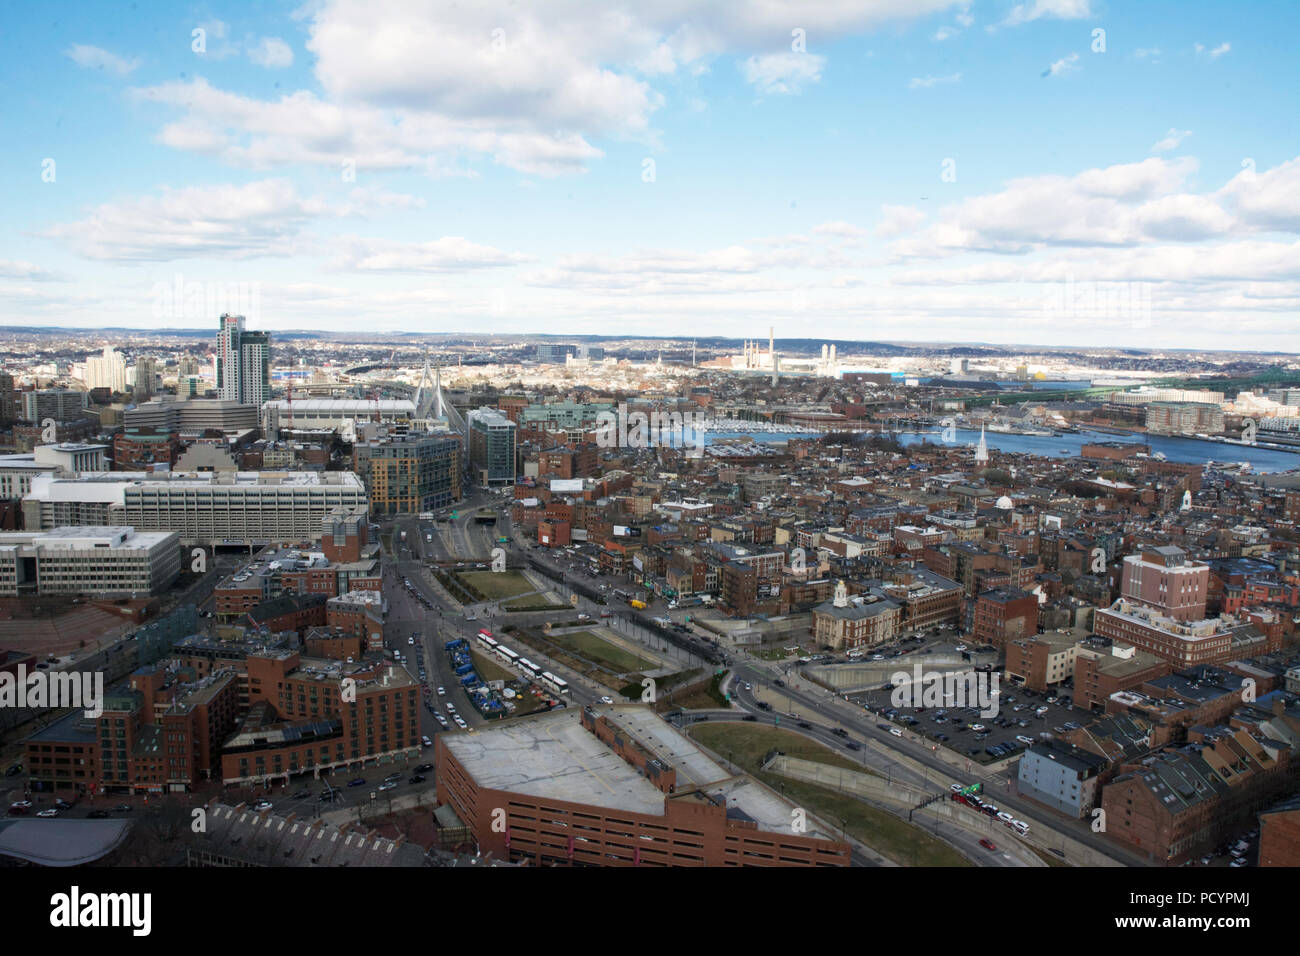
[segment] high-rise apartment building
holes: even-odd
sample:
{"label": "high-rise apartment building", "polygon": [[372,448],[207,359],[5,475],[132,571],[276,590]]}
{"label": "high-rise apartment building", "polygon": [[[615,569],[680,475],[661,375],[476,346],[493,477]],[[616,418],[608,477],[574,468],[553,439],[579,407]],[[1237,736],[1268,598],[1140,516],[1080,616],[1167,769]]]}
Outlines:
{"label": "high-rise apartment building", "polygon": [[125,392],[127,380],[125,360],[122,355],[111,346],[105,346],[101,356],[91,356],[86,360],[85,381],[87,389],[106,388],[113,393]]}
{"label": "high-rise apartment building", "polygon": [[7,372],[0,371],[0,427],[6,427],[13,424],[17,418],[17,397],[15,392],[13,376]]}
{"label": "high-rise apartment building", "polygon": [[158,362],[150,357],[141,356],[136,359],[133,387],[133,398],[138,401],[147,399],[153,396],[157,389]]}
{"label": "high-rise apartment building", "polygon": [[56,423],[74,421],[84,418],[87,405],[87,393],[68,389],[47,389],[20,393],[21,404],[20,411],[22,420],[39,424],[48,419],[53,419]]}
{"label": "high-rise apartment building", "polygon": [[409,514],[432,510],[455,502],[461,498],[462,439],[454,433],[432,433],[393,436],[367,442],[358,442],[354,447],[354,470],[365,480],[372,509],[376,515]]}
{"label": "high-rise apartment building", "polygon": [[219,398],[259,406],[270,399],[270,337],[268,332],[249,332],[244,329],[244,317],[224,313],[220,318],[216,355],[216,379]]}
{"label": "high-rise apartment building", "polygon": [[470,412],[467,419],[470,460],[477,481],[484,486],[496,484],[513,484],[516,476],[516,424],[495,408],[485,407]]}

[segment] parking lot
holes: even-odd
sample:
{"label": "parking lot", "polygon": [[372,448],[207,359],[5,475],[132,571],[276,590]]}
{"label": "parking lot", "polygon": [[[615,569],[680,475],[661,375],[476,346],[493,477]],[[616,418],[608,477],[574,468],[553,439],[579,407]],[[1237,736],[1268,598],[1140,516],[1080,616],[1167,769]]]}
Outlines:
{"label": "parking lot", "polygon": [[891,689],[881,689],[851,696],[850,700],[881,718],[879,724],[909,731],[968,758],[987,763],[1020,753],[1043,734],[1060,737],[1084,723],[1088,717],[1085,712],[1073,707],[1068,688],[1042,693],[1001,682],[998,712],[994,717],[983,716],[977,707],[895,708],[890,699]]}

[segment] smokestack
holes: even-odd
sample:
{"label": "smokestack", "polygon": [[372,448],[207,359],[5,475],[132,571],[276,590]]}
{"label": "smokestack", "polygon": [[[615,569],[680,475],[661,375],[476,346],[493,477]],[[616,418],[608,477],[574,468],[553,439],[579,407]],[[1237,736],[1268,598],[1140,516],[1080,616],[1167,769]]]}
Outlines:
{"label": "smokestack", "polygon": [[774,356],[775,352],[774,347],[774,327],[770,327],[769,332],[769,356]]}
{"label": "smokestack", "polygon": [[771,384],[774,388],[778,385],[779,375],[779,360],[777,355],[773,352],[772,357],[772,369]]}

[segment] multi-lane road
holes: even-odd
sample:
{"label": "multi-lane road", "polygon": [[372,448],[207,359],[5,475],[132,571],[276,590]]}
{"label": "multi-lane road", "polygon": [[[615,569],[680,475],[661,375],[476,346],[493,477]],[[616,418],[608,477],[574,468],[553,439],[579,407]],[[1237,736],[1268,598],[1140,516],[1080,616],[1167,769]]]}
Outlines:
{"label": "multi-lane road", "polygon": [[[452,673],[442,646],[456,636],[471,640],[481,627],[493,628],[506,614],[493,600],[454,610],[425,568],[425,562],[468,561],[488,563],[496,546],[504,549],[512,566],[521,566],[527,553],[568,579],[594,586],[618,587],[613,578],[597,578],[575,567],[569,555],[534,548],[510,525],[508,498],[480,491],[456,506],[435,511],[436,522],[405,516],[389,525],[396,560],[391,562],[385,588],[391,606],[385,629],[386,646],[407,653],[407,669],[418,679],[418,659],[407,639],[416,636],[430,692],[421,713],[421,733],[432,737],[443,730],[433,716],[434,709],[449,719],[445,703],[451,701],[472,731],[484,724]],[[746,715],[802,733],[888,778],[944,793],[952,780],[967,783],[979,780],[997,803],[1038,830],[1089,839],[1088,824],[1045,820],[1040,811],[1012,792],[1009,770],[991,771],[968,760],[955,761],[931,749],[935,744],[908,731],[900,738],[877,726],[880,719],[835,694],[800,678],[796,670],[753,657],[742,649],[729,652],[733,709],[715,714],[715,719],[743,720]],[[977,834],[951,823],[926,824],[940,837],[983,865],[1017,866],[1029,863],[1022,848],[1002,839],[996,852],[980,847]],[[579,706],[596,701],[606,690],[589,686],[578,676],[529,648],[528,654],[569,681],[572,687],[571,703]],[[612,599],[608,609],[579,595],[577,606],[566,609],[597,618],[603,610],[620,615],[620,603]],[[1128,865],[1146,865],[1146,861],[1109,843],[1100,845],[1098,850]],[[704,663],[670,646],[652,634],[635,635],[630,638],[687,658],[686,663]],[[513,623],[532,624],[550,618],[554,612],[511,613]],[[662,601],[652,604],[647,613],[681,621],[689,611],[669,611]],[[494,507],[498,516],[496,526],[478,524],[474,517],[482,507]],[[567,584],[546,580],[545,584],[568,601]],[[848,738],[831,733],[833,727],[846,730]],[[446,697],[436,695],[437,686],[445,687]],[[759,708],[760,701],[771,705],[770,712]],[[697,638],[706,633],[691,627]],[[409,579],[414,595],[404,585]]]}

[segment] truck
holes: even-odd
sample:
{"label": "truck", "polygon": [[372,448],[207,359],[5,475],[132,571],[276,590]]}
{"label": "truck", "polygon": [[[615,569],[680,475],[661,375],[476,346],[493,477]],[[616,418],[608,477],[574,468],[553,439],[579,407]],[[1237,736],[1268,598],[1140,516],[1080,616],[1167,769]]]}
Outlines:
{"label": "truck", "polygon": [[446,651],[451,651],[466,644],[465,643],[464,639],[457,638],[457,639],[446,641],[444,647]]}
{"label": "truck", "polygon": [[646,609],[647,605],[645,602],[637,599],[633,599],[629,601],[629,605],[633,608],[640,610]]}
{"label": "truck", "polygon": [[455,670],[456,675],[462,677],[473,672],[473,664],[464,664]]}

